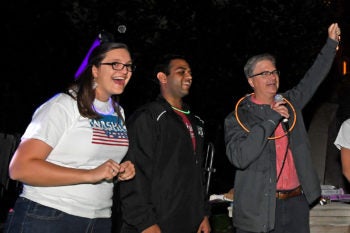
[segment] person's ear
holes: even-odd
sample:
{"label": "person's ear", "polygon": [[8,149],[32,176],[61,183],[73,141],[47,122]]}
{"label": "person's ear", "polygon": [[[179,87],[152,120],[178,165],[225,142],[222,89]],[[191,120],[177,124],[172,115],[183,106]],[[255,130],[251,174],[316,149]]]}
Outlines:
{"label": "person's ear", "polygon": [[163,84],[167,82],[167,78],[166,74],[162,72],[158,72],[157,74],[157,78],[161,84],[162,82]]}
{"label": "person's ear", "polygon": [[251,87],[254,88],[254,84],[252,78],[248,78],[248,82]]}
{"label": "person's ear", "polygon": [[92,74],[95,79],[98,77],[98,69],[94,64],[92,67]]}

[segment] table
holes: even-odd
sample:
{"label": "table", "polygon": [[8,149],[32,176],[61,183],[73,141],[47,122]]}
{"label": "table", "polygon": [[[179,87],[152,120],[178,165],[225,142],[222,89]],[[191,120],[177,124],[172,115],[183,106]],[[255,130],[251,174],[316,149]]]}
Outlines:
{"label": "table", "polygon": [[323,205],[317,204],[310,212],[310,227],[311,233],[350,233],[350,203],[342,202],[331,202],[328,204]]}

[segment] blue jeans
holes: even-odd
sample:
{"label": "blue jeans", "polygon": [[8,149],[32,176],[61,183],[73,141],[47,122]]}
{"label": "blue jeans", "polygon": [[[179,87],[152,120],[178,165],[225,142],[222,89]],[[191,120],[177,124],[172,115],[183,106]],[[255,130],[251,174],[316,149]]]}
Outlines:
{"label": "blue jeans", "polygon": [[[298,196],[282,200],[276,199],[275,225],[275,229],[268,233],[310,233],[309,218],[310,210],[309,205],[304,195]],[[254,233],[240,229],[236,229],[236,233]]]}
{"label": "blue jeans", "polygon": [[9,212],[4,228],[4,233],[76,233],[111,233],[111,218],[98,218],[92,219],[71,215],[53,208],[47,207],[22,197],[19,197],[16,201],[14,209]]}

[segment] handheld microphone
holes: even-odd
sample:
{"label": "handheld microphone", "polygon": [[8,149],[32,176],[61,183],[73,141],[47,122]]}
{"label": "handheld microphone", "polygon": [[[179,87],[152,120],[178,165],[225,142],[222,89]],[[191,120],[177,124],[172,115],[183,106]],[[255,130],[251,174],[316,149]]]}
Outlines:
{"label": "handheld microphone", "polygon": [[[283,100],[283,96],[280,94],[276,94],[274,98],[274,100],[276,103],[284,101]],[[282,122],[287,132],[289,131],[289,127],[288,120],[287,118],[283,118]]]}

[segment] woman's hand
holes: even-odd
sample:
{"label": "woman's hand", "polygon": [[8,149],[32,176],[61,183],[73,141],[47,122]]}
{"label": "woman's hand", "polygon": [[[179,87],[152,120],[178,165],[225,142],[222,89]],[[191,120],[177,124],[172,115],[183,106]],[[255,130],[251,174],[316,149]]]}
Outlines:
{"label": "woman's hand", "polygon": [[88,183],[95,183],[99,182],[103,180],[113,180],[114,177],[118,176],[119,173],[124,171],[124,168],[122,168],[121,164],[118,163],[111,159],[108,160],[99,166],[93,169],[89,170],[90,182]]}
{"label": "woman's hand", "polygon": [[122,181],[127,180],[128,180],[132,179],[135,175],[135,168],[134,164],[130,161],[126,161],[120,164],[120,169],[118,175],[118,180]]}

